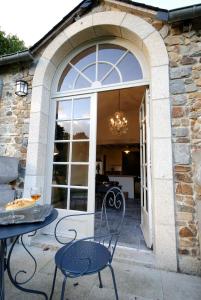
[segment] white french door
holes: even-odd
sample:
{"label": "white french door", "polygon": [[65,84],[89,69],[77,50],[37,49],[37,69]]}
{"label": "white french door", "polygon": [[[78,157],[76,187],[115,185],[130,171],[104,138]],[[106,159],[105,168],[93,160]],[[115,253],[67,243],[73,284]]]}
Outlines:
{"label": "white french door", "polygon": [[152,217],[151,194],[151,157],[150,148],[151,150],[150,143],[150,121],[149,98],[149,93],[148,89],[147,89],[142,101],[140,108],[139,114],[140,130],[140,154],[141,176],[141,227],[145,240],[147,247],[151,248],[153,243],[152,236]]}
{"label": "white french door", "polygon": [[[49,196],[50,202],[58,210],[60,218],[67,214],[69,215],[95,211],[95,180],[96,158],[96,144],[97,100],[97,93],[82,95],[67,97],[57,98],[53,112],[56,117],[54,127],[50,130],[55,132],[54,137],[54,144],[51,163],[51,173],[49,176]],[[79,233],[78,237],[83,237],[93,235],[94,231],[94,216],[69,217],[67,221],[63,221],[59,228],[59,235],[72,237],[72,233],[67,229],[75,229]],[[52,234],[55,224],[54,222],[44,233]]]}

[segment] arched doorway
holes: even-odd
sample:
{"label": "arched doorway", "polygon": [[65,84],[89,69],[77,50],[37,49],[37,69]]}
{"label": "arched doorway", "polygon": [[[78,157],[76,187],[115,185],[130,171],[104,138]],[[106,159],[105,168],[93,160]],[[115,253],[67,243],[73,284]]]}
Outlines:
{"label": "arched doorway", "polygon": [[[61,65],[55,78],[54,86],[57,86],[57,90],[54,94],[51,100],[51,109],[52,113],[49,117],[54,124],[50,126],[50,129],[48,137],[50,153],[49,154],[52,158],[52,169],[49,164],[49,174],[46,176],[51,180],[46,182],[47,197],[51,202],[59,211],[59,217],[65,215],[67,210],[68,214],[79,214],[85,211],[94,213],[95,207],[95,184],[94,180],[96,175],[96,147],[97,143],[96,134],[96,128],[99,129],[101,121],[97,123],[97,105],[100,92],[124,89],[130,87],[148,86],[148,75],[146,65],[146,59],[127,41],[120,39],[112,40],[108,39],[93,43],[75,51],[68,56]],[[152,247],[152,236],[151,225],[152,221],[151,204],[151,184],[149,168],[150,164],[150,159],[148,165],[146,160],[148,148],[150,150],[150,144],[145,148],[146,139],[144,136],[144,141],[142,145],[143,168],[141,170],[144,178],[142,186],[142,204],[141,208],[142,214],[142,219],[141,226],[148,246]],[[73,218],[69,221],[69,226],[74,223],[82,237],[94,234],[94,220],[88,216],[85,221],[83,216],[79,217]],[[138,126],[139,114],[139,106],[137,112],[137,119],[135,114],[129,122],[129,129],[134,121]],[[145,134],[148,135],[149,127],[145,121],[142,127],[146,127]],[[65,224],[65,229],[60,232],[68,233],[67,224]],[[143,118],[149,120],[145,115],[146,111],[144,108]],[[135,107],[135,98],[130,108]],[[119,138],[119,144],[123,144],[124,141]],[[143,96],[147,103],[147,97],[141,95],[141,102]],[[108,132],[107,128],[101,130]],[[109,106],[109,101],[104,110]],[[106,113],[102,110],[101,114]],[[149,192],[148,186],[147,182],[149,182]]]}
{"label": "arched doorway", "polygon": [[[102,36],[113,36],[115,40],[119,36],[126,40],[129,40],[136,45],[146,58],[148,63],[147,67],[150,74],[150,91],[151,125],[152,165],[151,173],[152,177],[153,218],[153,235],[154,247],[158,266],[172,270],[177,270],[175,225],[173,187],[172,158],[171,128],[170,123],[170,111],[168,57],[164,43],[160,35],[151,25],[141,18],[128,13],[116,12],[107,12],[95,13],[87,16],[69,26],[54,39],[47,47],[39,60],[34,76],[32,98],[30,128],[25,185],[25,195],[33,184],[39,184],[45,188],[46,172],[50,162],[43,159],[47,153],[47,136],[49,116],[50,99],[57,90],[54,78],[61,63],[66,55],[81,44],[83,44],[94,38],[99,38]],[[45,193],[44,199],[48,197]]]}

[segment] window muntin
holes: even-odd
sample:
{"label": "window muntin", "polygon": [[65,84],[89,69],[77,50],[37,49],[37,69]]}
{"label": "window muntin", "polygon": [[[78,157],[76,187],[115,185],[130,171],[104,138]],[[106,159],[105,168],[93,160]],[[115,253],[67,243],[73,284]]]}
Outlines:
{"label": "window muntin", "polygon": [[62,75],[60,79],[58,87],[58,91],[67,91],[94,87],[95,83],[99,86],[105,86],[113,84],[133,81],[143,79],[143,75],[142,70],[140,64],[135,55],[125,48],[117,45],[109,44],[96,44],[98,45],[89,48],[85,50],[80,53],[69,62]]}
{"label": "window muntin", "polygon": [[91,108],[91,98],[86,96],[87,97],[76,97],[68,98],[57,101],[56,110],[55,133],[53,165],[52,180],[52,197],[51,201],[54,207],[59,208],[86,211],[87,209],[88,182],[89,160],[90,130]]}

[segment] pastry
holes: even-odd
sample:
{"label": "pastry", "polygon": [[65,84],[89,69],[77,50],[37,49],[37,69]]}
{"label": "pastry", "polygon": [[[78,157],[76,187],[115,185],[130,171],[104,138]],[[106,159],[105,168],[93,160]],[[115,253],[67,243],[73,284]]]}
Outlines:
{"label": "pastry", "polygon": [[22,199],[17,199],[13,201],[6,204],[5,209],[6,210],[8,211],[11,210],[23,209],[27,207],[33,206],[35,204],[35,200],[28,198],[20,198]]}

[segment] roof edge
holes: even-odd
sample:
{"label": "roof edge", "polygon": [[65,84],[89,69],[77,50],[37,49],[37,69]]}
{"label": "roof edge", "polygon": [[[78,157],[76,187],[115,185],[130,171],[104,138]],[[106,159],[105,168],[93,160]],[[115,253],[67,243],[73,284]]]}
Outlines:
{"label": "roof edge", "polygon": [[171,23],[179,21],[183,21],[185,20],[197,18],[201,16],[201,4],[196,4],[194,5],[188,6],[175,9],[169,10],[168,22]]}
{"label": "roof edge", "polygon": [[37,42],[32,46],[29,49],[33,54],[43,45],[51,38],[55,36],[65,27],[68,25],[72,24],[76,18],[78,18],[85,14],[86,12],[99,3],[99,0],[84,0],[77,6],[68,14],[58,23],[44,36]]}
{"label": "roof edge", "polygon": [[14,63],[25,62],[29,62],[34,60],[34,58],[30,51],[28,50],[24,50],[26,51],[22,51],[15,53],[1,56],[0,59],[0,66],[6,65]]}

